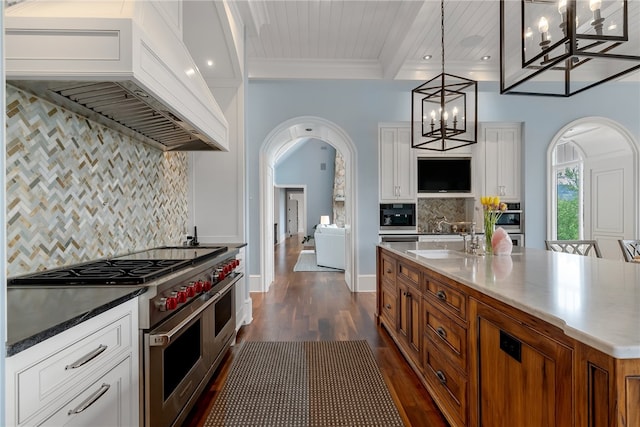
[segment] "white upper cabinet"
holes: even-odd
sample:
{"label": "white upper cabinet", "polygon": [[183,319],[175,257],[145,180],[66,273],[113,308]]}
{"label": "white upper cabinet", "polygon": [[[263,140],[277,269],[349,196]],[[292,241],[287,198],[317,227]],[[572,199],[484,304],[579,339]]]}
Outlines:
{"label": "white upper cabinet", "polygon": [[521,123],[486,123],[481,125],[481,135],[484,151],[484,195],[496,195],[505,201],[521,201]]}
{"label": "white upper cabinet", "polygon": [[409,124],[403,125],[394,125],[379,125],[379,196],[380,202],[415,202],[417,181],[416,170],[416,157],[415,150],[411,148],[411,130]]}

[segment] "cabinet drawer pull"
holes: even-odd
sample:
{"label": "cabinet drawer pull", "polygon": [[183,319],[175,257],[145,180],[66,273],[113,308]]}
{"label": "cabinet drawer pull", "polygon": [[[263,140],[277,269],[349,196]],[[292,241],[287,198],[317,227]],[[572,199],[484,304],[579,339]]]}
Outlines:
{"label": "cabinet drawer pull", "polygon": [[446,385],[447,380],[445,374],[440,370],[439,370],[435,372],[436,377],[437,377],[441,384]]}
{"label": "cabinet drawer pull", "polygon": [[84,365],[92,360],[105,351],[109,347],[101,344],[100,346],[91,352],[84,356],[79,359],[73,363],[65,366],[65,370],[74,369],[78,368]]}
{"label": "cabinet drawer pull", "polygon": [[390,268],[386,270],[387,275],[388,274],[391,274],[392,272],[392,271]]}
{"label": "cabinet drawer pull", "polygon": [[445,329],[442,327],[438,327],[436,330],[437,334],[443,338],[445,338],[447,337],[447,333]]}
{"label": "cabinet drawer pull", "polygon": [[389,304],[388,304],[384,307],[387,307],[385,308],[390,310],[391,309],[391,305]]}
{"label": "cabinet drawer pull", "polygon": [[445,292],[443,290],[439,290],[436,294],[437,298],[438,298],[443,301],[446,301],[447,297]]}
{"label": "cabinet drawer pull", "polygon": [[77,414],[82,412],[88,408],[93,404],[109,390],[110,386],[109,384],[103,383],[99,389],[93,393],[79,405],[74,409],[69,410],[68,413],[69,417],[71,415]]}
{"label": "cabinet drawer pull", "polygon": [[410,292],[406,292],[405,294],[407,298],[411,298],[412,296]]}

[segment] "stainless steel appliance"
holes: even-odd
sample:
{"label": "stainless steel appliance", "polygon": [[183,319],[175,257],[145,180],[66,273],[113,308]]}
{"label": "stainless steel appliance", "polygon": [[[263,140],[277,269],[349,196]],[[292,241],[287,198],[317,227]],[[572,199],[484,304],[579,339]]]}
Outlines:
{"label": "stainless steel appliance", "polygon": [[379,225],[381,230],[403,230],[416,231],[416,203],[394,203],[392,204],[380,204],[379,215],[380,222]]}
{"label": "stainless steel appliance", "polygon": [[381,234],[380,237],[380,241],[384,243],[387,242],[418,242],[420,237],[416,234]]}
{"label": "stainless steel appliance", "polygon": [[509,236],[511,239],[513,246],[524,246],[524,234],[514,233],[509,233]]}
{"label": "stainless steel appliance", "polygon": [[8,286],[127,286],[138,285],[148,290],[139,297],[141,360],[140,367],[143,398],[141,404],[144,426],[163,427],[181,425],[189,411],[213,374],[234,339],[235,325],[235,284],[243,275],[236,271],[240,261],[235,258],[240,250],[223,247],[163,247],[105,260],[101,260],[14,278],[8,282]]}
{"label": "stainless steel appliance", "polygon": [[524,232],[524,219],[523,212],[521,209],[521,205],[518,201],[518,203],[506,203],[507,209],[503,212],[501,216],[496,223],[496,227],[502,227],[506,231],[511,234],[512,233],[518,234]]}

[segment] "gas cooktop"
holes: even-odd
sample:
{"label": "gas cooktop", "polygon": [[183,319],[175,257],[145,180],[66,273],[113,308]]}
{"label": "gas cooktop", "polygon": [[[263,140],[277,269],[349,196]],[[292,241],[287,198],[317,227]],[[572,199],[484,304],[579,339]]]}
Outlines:
{"label": "gas cooktop", "polygon": [[214,257],[227,251],[227,247],[214,246],[192,247],[161,247],[134,253],[105,260],[101,260],[10,278],[7,282],[7,287],[24,286],[77,286],[81,285],[104,286],[123,285],[127,286],[145,283],[186,267]]}

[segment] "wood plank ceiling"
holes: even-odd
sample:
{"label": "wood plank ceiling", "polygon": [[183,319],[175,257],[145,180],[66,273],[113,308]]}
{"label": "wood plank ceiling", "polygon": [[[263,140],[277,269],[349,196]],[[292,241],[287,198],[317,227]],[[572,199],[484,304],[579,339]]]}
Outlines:
{"label": "wood plank ceiling", "polygon": [[[247,47],[249,78],[362,78],[421,79],[441,71],[441,47],[440,2],[436,0],[421,1],[409,0],[336,0],[260,1],[251,0],[238,2],[244,21],[248,22]],[[477,80],[484,75],[486,79],[497,79],[499,24],[499,4],[497,0],[483,0],[463,1],[445,1],[445,56],[447,72],[468,75],[473,72]],[[488,62],[480,60],[485,54],[492,57]],[[433,55],[429,62],[422,59],[426,55]]]}

